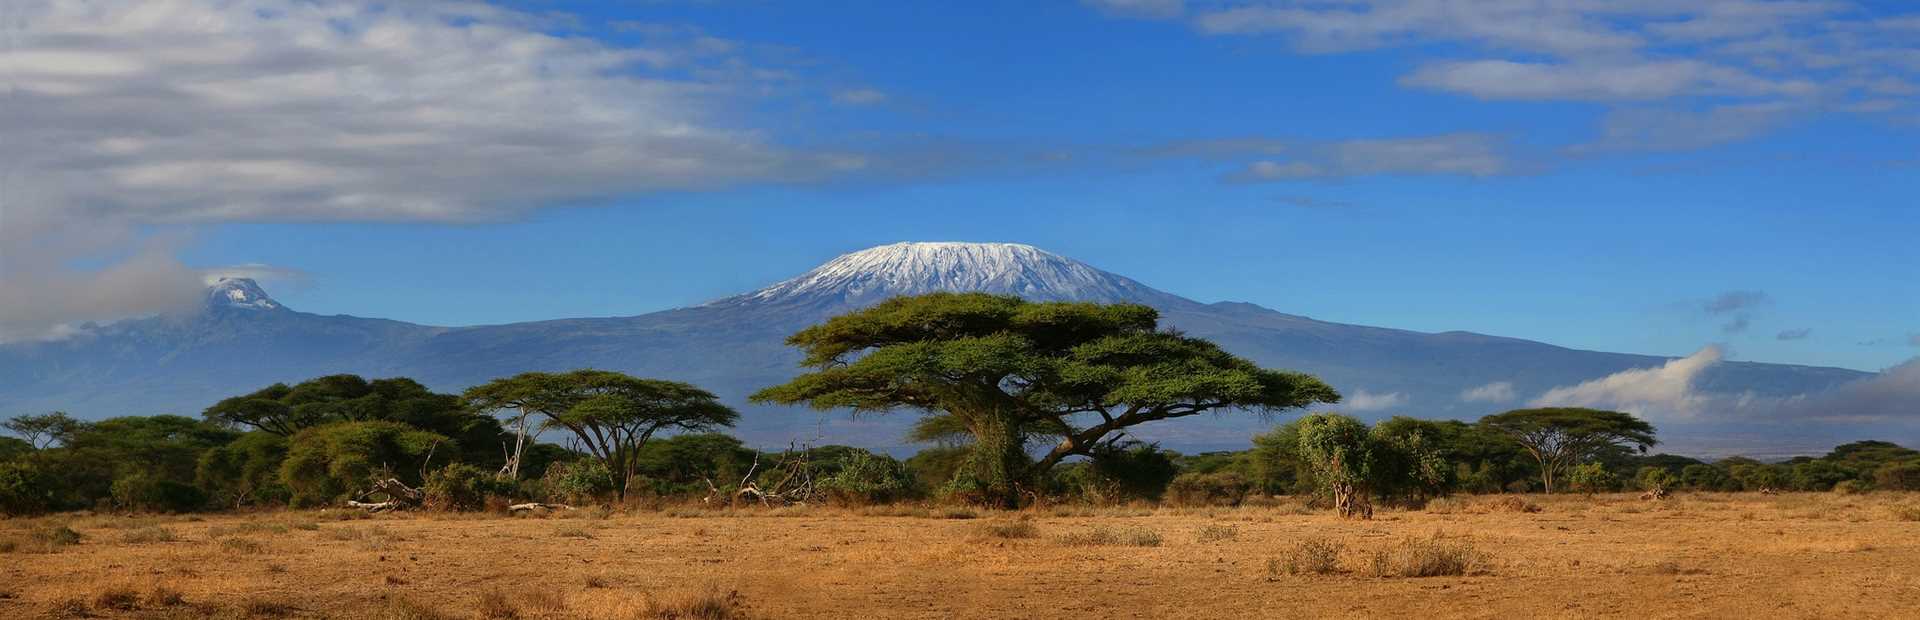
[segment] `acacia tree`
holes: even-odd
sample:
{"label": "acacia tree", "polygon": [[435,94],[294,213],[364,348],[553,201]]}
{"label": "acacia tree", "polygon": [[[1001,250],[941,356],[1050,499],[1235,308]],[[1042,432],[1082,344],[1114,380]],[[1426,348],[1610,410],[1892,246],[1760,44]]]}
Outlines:
{"label": "acacia tree", "polygon": [[248,428],[288,438],[306,429],[343,422],[390,421],[449,437],[462,450],[457,459],[470,463],[490,463],[497,457],[493,450],[502,433],[498,420],[467,410],[458,396],[433,392],[413,379],[401,377],[368,380],[357,375],[341,374],[318,377],[289,386],[280,382],[248,394],[225,398],[202,412],[207,421],[231,428]]}
{"label": "acacia tree", "polygon": [[[470,403],[485,410],[514,409],[525,427],[525,415],[541,414],[540,430],[564,429],[572,434],[586,451],[604,463],[615,476],[616,492],[622,500],[638,468],[638,453],[653,436],[665,430],[707,431],[732,425],[738,418],[737,412],[719,402],[714,394],[685,383],[636,378],[618,372],[582,369],[564,373],[525,373],[472,388],[466,395]],[[517,476],[519,446],[511,463]],[[519,443],[524,446],[524,431]]]}
{"label": "acacia tree", "polygon": [[1316,482],[1333,496],[1336,511],[1344,518],[1372,519],[1371,495],[1375,472],[1375,441],[1366,425],[1351,417],[1332,413],[1319,413],[1302,418],[1297,425],[1299,452],[1313,472]]}
{"label": "acacia tree", "polygon": [[[1092,455],[1098,447],[1123,440],[1126,429],[1143,423],[1229,410],[1273,411],[1338,400],[1336,391],[1306,374],[1266,369],[1225,352],[1211,342],[1157,329],[1158,311],[1135,304],[1031,303],[1011,295],[935,293],[889,300],[797,332],[786,341],[804,352],[803,366],[814,369],[784,384],[755,393],[755,402],[809,405],[817,409],[850,408],[857,414],[912,409],[947,418],[934,425],[964,429],[973,443],[966,462],[952,483],[953,490],[985,503],[1012,506],[1020,502],[1020,489],[1066,457]],[[1055,441],[1036,461],[1026,453],[1029,440],[1049,438]]]}
{"label": "acacia tree", "polygon": [[85,424],[63,412],[57,411],[39,415],[17,415],[0,423],[0,427],[19,435],[37,450],[48,448],[57,442],[64,442]]}
{"label": "acacia tree", "polygon": [[1479,425],[1511,438],[1539,462],[1545,493],[1553,492],[1556,473],[1579,463],[1604,450],[1631,446],[1643,454],[1656,442],[1653,425],[1626,413],[1580,408],[1539,408],[1514,410],[1481,418]]}

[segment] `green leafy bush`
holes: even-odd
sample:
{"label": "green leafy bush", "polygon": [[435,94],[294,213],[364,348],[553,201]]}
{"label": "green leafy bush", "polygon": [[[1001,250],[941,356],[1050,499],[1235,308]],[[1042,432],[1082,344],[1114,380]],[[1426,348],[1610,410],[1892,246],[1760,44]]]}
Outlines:
{"label": "green leafy bush", "polygon": [[54,498],[52,478],[30,464],[21,462],[0,462],[0,515],[22,515],[35,514],[51,509]]}
{"label": "green leafy bush", "polygon": [[581,459],[570,462],[556,463],[548,467],[542,482],[550,500],[566,503],[596,503],[603,502],[614,494],[616,484],[613,476],[603,462],[592,459]]}
{"label": "green leafy bush", "polygon": [[343,422],[302,430],[291,439],[287,457],[281,468],[281,479],[292,492],[291,504],[302,507],[335,503],[366,487],[376,474],[395,475],[409,485],[421,485],[421,480],[409,478],[409,472],[416,472],[437,445],[448,443],[446,437],[394,422],[376,421],[372,422]]}
{"label": "green leafy bush", "polygon": [[190,484],[157,478],[141,473],[136,473],[117,480],[111,485],[111,494],[115,505],[124,509],[157,512],[188,512],[203,508],[207,502],[207,495],[200,489]]}
{"label": "green leafy bush", "polygon": [[1615,490],[1619,484],[1618,477],[1602,463],[1590,462],[1573,467],[1568,473],[1567,478],[1569,485],[1574,491],[1588,494],[1605,492]]}
{"label": "green leafy bush", "polygon": [[1252,483],[1233,471],[1208,474],[1182,474],[1174,478],[1167,488],[1166,500],[1172,504],[1184,506],[1235,506],[1242,502],[1253,487]]}
{"label": "green leafy bush", "polygon": [[882,503],[905,497],[912,487],[912,479],[900,462],[888,456],[859,451],[851,454],[843,460],[838,471],[818,481],[819,488],[826,492],[835,502],[859,504]]}
{"label": "green leafy bush", "polygon": [[448,511],[475,511],[484,509],[490,497],[510,498],[517,491],[514,481],[502,479],[495,474],[471,465],[455,463],[431,472],[424,482],[423,490],[426,495],[425,506],[430,509]]}

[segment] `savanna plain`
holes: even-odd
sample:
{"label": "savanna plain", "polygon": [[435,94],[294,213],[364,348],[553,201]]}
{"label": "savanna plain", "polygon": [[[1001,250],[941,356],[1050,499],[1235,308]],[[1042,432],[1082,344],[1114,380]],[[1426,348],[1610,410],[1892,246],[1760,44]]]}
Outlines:
{"label": "savanna plain", "polygon": [[196,516],[72,514],[0,522],[0,617],[259,618],[883,618],[1544,617],[1761,618],[1916,617],[1920,612],[1920,493],[1689,493],[1658,501],[1626,495],[1516,495],[1443,498],[1417,510],[1381,510],[1371,521],[1345,520],[1286,497],[1229,508],[1051,506],[1007,512],[929,506],[593,509],[522,515],[292,511]]}

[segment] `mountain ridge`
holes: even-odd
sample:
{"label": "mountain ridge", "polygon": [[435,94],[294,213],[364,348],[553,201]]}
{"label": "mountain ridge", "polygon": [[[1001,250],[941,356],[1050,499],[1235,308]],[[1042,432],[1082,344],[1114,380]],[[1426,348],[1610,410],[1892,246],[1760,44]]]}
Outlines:
{"label": "mountain ridge", "polygon": [[[844,254],[794,278],[704,304],[628,316],[556,319],[495,325],[440,327],[345,315],[323,316],[285,308],[251,280],[233,279],[210,286],[208,310],[193,316],[152,317],[109,324],[61,342],[0,345],[0,415],[62,408],[86,416],[169,413],[192,415],[220,398],[270,384],[344,372],[373,376],[411,375],[437,390],[454,390],[516,372],[592,367],[693,382],[713,390],[746,413],[737,432],[750,441],[778,444],[811,433],[830,435],[834,442],[896,447],[908,416],[851,419],[746,403],[744,395],[794,376],[800,356],[782,343],[793,331],[893,295],[955,289],[1026,295],[1037,299],[1143,303],[1161,310],[1164,325],[1219,342],[1224,348],[1267,366],[1317,374],[1345,393],[1384,396],[1385,409],[1351,411],[1368,418],[1400,413],[1469,418],[1524,402],[1467,403],[1463,392],[1493,382],[1505,382],[1518,394],[1532,394],[1625,370],[1660,365],[1673,357],[1585,351],[1522,339],[1456,331],[1434,333],[1337,323],[1286,313],[1245,302],[1199,303],[1031,246],[943,242],[893,244]],[[1701,376],[1703,389],[1776,395],[1817,391],[1868,375],[1847,369],[1728,362]],[[1142,431],[1175,447],[1237,446],[1264,422],[1226,418]]]}

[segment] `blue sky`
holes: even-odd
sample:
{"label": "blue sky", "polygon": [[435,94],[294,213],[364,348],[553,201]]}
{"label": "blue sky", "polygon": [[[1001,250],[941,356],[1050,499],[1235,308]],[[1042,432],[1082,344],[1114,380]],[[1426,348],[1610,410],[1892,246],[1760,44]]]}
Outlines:
{"label": "blue sky", "polygon": [[[1240,300],[1328,320],[1431,331],[1462,329],[1593,349],[1678,355],[1723,342],[1733,358],[1882,369],[1920,354],[1920,219],[1912,198],[1920,193],[1920,14],[1896,4],[1828,2],[1528,2],[1188,3],[1160,0],[1034,3],[526,2],[422,8],[265,2],[220,6],[185,1],[160,3],[177,15],[41,15],[46,42],[17,86],[35,113],[27,137],[86,151],[10,155],[12,241],[4,247],[13,315],[65,320],[141,311],[178,275],[216,270],[265,274],[273,294],[296,309],[452,325],[631,314],[691,304],[773,283],[841,253],[900,240],[1014,241],[1033,244],[1201,301]],[[27,296],[89,301],[80,307],[22,307]],[[104,42],[96,49],[62,47],[87,34]]]}

